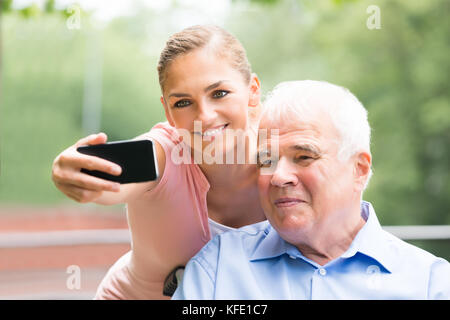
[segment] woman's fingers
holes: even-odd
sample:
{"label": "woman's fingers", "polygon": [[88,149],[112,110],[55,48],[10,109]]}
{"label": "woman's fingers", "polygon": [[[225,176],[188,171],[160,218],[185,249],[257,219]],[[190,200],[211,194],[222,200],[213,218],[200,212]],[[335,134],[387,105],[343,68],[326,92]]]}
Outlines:
{"label": "woman's fingers", "polygon": [[90,175],[75,171],[67,173],[67,171],[60,176],[56,173],[54,179],[58,183],[62,185],[69,186],[75,186],[79,188],[85,189],[89,191],[107,191],[116,192],[120,191],[120,184],[118,183],[106,180],[91,176]]}
{"label": "woman's fingers", "polygon": [[102,191],[96,191],[84,189],[85,188],[80,188],[74,185],[64,184],[58,184],[58,188],[65,194],[70,198],[78,202],[82,203],[86,203],[94,201],[102,195]]}
{"label": "woman's fingers", "polygon": [[68,166],[79,168],[84,168],[90,170],[96,170],[108,173],[114,175],[120,175],[122,171],[120,166],[112,162],[103,159],[98,157],[86,155],[79,153],[76,149],[81,146],[88,145],[94,145],[106,143],[107,137],[105,133],[99,133],[90,135],[81,139],[74,145],[75,153],[68,152],[67,154],[62,154],[61,163]]}
{"label": "woman's fingers", "polygon": [[74,168],[78,171],[82,168],[89,170],[95,170],[104,172],[109,174],[118,176],[122,173],[122,168],[118,165],[113,162],[98,157],[86,155],[76,152],[70,152],[61,155],[60,159],[60,163],[62,167]]}
{"label": "woman's fingers", "polygon": [[89,170],[95,170],[118,176],[122,173],[122,168],[118,165],[114,163],[98,157],[83,154],[78,152],[77,147],[85,145],[93,145],[106,143],[108,137],[103,133],[99,133],[88,136],[81,139],[74,145],[70,147],[57,156],[53,164],[52,173],[52,178],[57,188],[69,197],[79,202],[90,202],[100,197],[103,191],[120,192],[120,184],[118,183],[95,177],[81,172],[82,168]]}
{"label": "woman's fingers", "polygon": [[76,145],[75,143],[75,148],[85,145],[93,145],[106,143],[107,139],[107,135],[106,134],[101,132],[101,133],[96,134],[92,134],[77,141]]}
{"label": "woman's fingers", "polygon": [[72,182],[72,184],[78,187],[91,191],[107,191],[116,192],[120,191],[120,184],[115,182],[110,181],[95,177],[79,172],[80,173],[75,173]]}

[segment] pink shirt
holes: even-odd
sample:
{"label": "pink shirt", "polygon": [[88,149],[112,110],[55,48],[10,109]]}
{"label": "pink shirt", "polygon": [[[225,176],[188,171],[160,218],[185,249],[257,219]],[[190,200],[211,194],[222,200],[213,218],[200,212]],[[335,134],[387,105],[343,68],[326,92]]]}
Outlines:
{"label": "pink shirt", "polygon": [[124,256],[110,269],[100,285],[95,298],[100,299],[169,299],[162,294],[164,280],[175,267],[186,264],[189,259],[194,256],[211,237],[208,221],[208,214],[206,196],[210,186],[205,176],[196,164],[176,164],[172,161],[171,154],[173,148],[181,142],[175,129],[165,122],[154,126],[147,135],[148,138],[158,141],[164,149],[166,161],[164,172],[157,186],[151,190],[146,192],[135,200],[127,204],[127,216],[132,238],[132,251]]}

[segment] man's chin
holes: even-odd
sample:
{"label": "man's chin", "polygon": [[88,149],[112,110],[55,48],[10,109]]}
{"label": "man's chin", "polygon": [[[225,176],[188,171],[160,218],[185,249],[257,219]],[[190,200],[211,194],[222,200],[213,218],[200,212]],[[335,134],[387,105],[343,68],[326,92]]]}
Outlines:
{"label": "man's chin", "polygon": [[307,214],[298,211],[290,210],[278,210],[277,218],[272,220],[273,219],[268,219],[272,225],[280,234],[287,233],[289,234],[303,230],[308,227],[310,220]]}

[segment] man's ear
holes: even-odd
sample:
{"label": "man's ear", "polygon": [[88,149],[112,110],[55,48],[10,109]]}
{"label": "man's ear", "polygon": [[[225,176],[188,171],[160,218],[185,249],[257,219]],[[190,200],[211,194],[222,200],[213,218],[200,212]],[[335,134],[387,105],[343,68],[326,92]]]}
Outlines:
{"label": "man's ear", "polygon": [[168,120],[169,124],[173,127],[175,127],[174,122],[168,110],[168,107],[163,96],[162,97],[161,95],[160,100],[164,108],[165,112],[166,119]]}
{"label": "man's ear", "polygon": [[248,106],[253,107],[259,106],[261,98],[261,85],[258,76],[254,73],[252,73],[250,83],[250,94]]}
{"label": "man's ear", "polygon": [[359,192],[360,191],[364,190],[366,183],[369,178],[371,168],[372,160],[371,154],[367,152],[363,151],[355,155],[355,165],[354,172],[355,182],[358,187]]}

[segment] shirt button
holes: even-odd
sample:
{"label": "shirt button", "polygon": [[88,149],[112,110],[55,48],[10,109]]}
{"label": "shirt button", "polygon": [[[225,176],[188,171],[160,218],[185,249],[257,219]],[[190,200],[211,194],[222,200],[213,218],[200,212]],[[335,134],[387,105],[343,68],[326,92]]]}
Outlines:
{"label": "shirt button", "polygon": [[320,268],[319,271],[320,275],[325,276],[327,272],[324,268]]}

